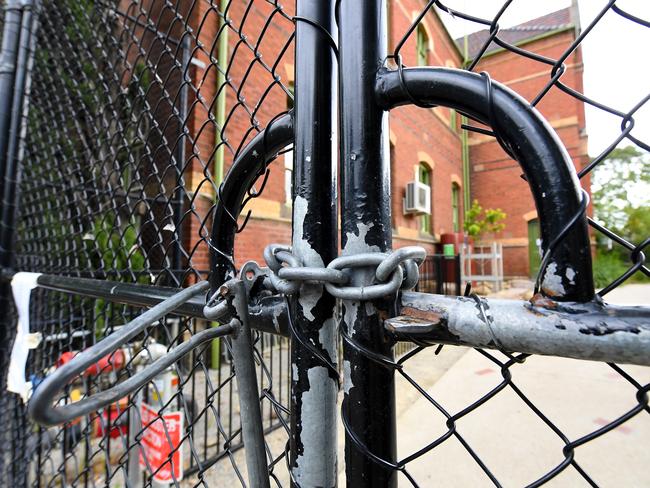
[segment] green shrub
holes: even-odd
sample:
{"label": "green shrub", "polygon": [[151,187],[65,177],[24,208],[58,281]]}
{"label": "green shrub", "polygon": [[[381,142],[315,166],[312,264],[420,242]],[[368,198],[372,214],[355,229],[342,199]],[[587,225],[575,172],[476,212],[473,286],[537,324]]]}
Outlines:
{"label": "green shrub", "polygon": [[[631,261],[625,259],[621,254],[614,252],[599,251],[593,263],[594,282],[597,288],[603,288],[622,275],[632,265]],[[650,283],[650,279],[640,272],[636,272],[625,282],[630,283]]]}

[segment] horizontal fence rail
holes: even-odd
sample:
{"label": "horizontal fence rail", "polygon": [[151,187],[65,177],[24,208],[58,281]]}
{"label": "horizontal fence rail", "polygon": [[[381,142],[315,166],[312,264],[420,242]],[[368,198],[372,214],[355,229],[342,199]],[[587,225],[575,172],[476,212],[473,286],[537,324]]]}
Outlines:
{"label": "horizontal fence rail", "polygon": [[[462,12],[439,0],[175,0],[171,1],[7,0],[0,10],[0,415],[0,485],[20,487],[355,486],[644,486],[649,484],[645,443],[650,432],[650,307],[606,303],[612,290],[650,278],[645,253],[650,243],[642,213],[648,201],[642,198],[650,146],[639,129],[650,95],[645,94],[628,106],[594,98],[583,87],[583,48],[615,19],[612,44],[630,32],[650,34],[650,20],[641,9],[612,0],[597,8],[577,4],[510,27],[510,18],[527,17],[526,6],[508,0],[483,18],[484,6],[468,5]],[[470,200],[492,195],[531,203],[525,225],[537,224],[539,239],[529,248],[533,283],[526,299],[505,299],[504,261],[523,261],[517,225],[470,242]],[[588,157],[584,107],[612,118],[619,126],[596,157]],[[430,202],[401,216],[403,169],[415,165],[420,187],[428,187]],[[602,181],[620,170],[631,182],[614,199],[631,204],[608,221],[603,210]],[[607,82],[613,91],[626,90],[625,76],[612,67]],[[465,261],[466,256],[489,262],[490,278]],[[475,282],[492,280],[498,296],[484,296]],[[467,251],[480,248],[494,238],[490,253]],[[615,271],[605,268],[605,259],[617,258]],[[469,32],[454,41],[451,32]]]}

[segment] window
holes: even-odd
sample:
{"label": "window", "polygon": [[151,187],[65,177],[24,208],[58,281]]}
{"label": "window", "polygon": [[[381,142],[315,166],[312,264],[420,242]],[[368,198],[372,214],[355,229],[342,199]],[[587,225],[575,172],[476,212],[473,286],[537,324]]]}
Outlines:
{"label": "window", "polygon": [[420,24],[417,28],[416,35],[416,44],[417,64],[420,66],[424,66],[428,65],[429,43],[429,39],[424,26]]}
{"label": "window", "polygon": [[[431,171],[429,167],[426,163],[420,163],[418,167],[418,181],[431,187]],[[427,214],[424,214],[420,216],[421,221],[420,226],[420,230],[424,233],[431,234],[432,227],[431,222],[431,215]]]}
{"label": "window", "polygon": [[452,185],[452,222],[453,232],[460,232],[460,210],[459,206],[460,196],[460,188],[458,184],[454,183]]}

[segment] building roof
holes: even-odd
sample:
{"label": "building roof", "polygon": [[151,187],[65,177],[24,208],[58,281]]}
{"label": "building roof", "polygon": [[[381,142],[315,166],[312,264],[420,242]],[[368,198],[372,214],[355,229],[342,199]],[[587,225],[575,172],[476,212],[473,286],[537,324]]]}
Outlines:
{"label": "building roof", "polygon": [[[499,39],[511,44],[518,44],[545,34],[573,27],[571,19],[571,7],[568,7],[512,27],[500,28],[498,34]],[[465,39],[467,39],[467,57],[472,60],[480,51],[483,45],[490,36],[489,29],[485,29],[457,39],[455,41],[461,52],[464,52],[465,47]],[[492,41],[485,53],[489,53],[502,48]]]}

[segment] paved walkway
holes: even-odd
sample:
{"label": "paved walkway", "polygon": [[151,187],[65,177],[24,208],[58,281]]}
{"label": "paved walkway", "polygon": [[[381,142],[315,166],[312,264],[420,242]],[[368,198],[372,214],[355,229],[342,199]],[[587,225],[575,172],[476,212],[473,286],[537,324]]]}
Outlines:
{"label": "paved walkway", "polygon": [[[635,389],[606,364],[536,356],[511,369],[513,381],[541,411],[551,419],[570,440],[575,440],[618,417],[636,405]],[[507,387],[492,399],[457,422],[457,430],[505,487],[526,486],[563,461],[564,442],[545,425],[511,388]],[[644,411],[636,417],[603,436],[578,448],[574,458],[600,487],[650,487],[650,448],[650,416]],[[474,350],[465,350],[461,357],[442,374],[426,391],[451,414],[458,412],[498,385],[503,379],[498,366]],[[421,486],[450,487],[480,487],[493,485],[457,438],[452,437],[421,458],[409,464],[409,470]],[[398,419],[399,456],[403,457],[423,447],[446,432],[445,418],[427,401],[418,395],[413,403],[406,384],[398,384],[398,397],[409,397],[408,408],[403,409]],[[607,302],[623,304],[650,304],[650,285],[627,285],[607,295]],[[570,466],[545,487],[577,487],[590,485]],[[429,354],[407,364],[407,372],[415,371],[420,377],[429,366],[434,369],[438,358]],[[625,370],[643,384],[650,382],[650,368],[625,366]],[[399,486],[412,486],[402,476]]]}
{"label": "paved walkway", "polygon": [[619,287],[606,295],[605,300],[609,303],[625,305],[633,305],[637,304],[642,305],[650,305],[650,284],[630,284]]}

